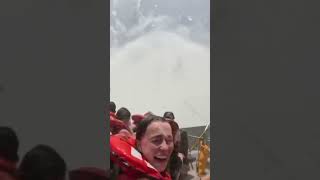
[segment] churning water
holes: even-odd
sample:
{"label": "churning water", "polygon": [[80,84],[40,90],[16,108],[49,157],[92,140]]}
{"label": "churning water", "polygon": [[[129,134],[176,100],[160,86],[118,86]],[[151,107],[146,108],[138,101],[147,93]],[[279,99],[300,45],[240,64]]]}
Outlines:
{"label": "churning water", "polygon": [[166,111],[174,111],[177,121],[181,127],[189,127],[205,125],[210,121],[210,18],[210,14],[209,10],[210,0],[111,0],[110,18],[111,22],[110,27],[110,40],[111,50],[110,66],[111,82],[110,86],[111,90],[110,98],[117,104],[117,108],[126,107],[133,113],[143,113],[151,111],[161,116]]}

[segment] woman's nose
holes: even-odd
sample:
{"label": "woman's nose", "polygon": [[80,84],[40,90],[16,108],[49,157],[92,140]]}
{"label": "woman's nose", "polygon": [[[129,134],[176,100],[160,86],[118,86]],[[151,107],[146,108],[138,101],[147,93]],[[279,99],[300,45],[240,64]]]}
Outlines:
{"label": "woman's nose", "polygon": [[169,149],[169,145],[165,142],[167,141],[163,141],[160,147],[161,150],[168,150]]}

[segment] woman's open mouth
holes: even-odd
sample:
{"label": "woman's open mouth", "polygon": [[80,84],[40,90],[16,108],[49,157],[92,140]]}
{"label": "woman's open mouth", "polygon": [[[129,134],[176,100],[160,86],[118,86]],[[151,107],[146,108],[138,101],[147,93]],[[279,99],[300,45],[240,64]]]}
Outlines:
{"label": "woman's open mouth", "polygon": [[167,161],[168,157],[169,156],[155,156],[154,159],[158,161],[163,162]]}

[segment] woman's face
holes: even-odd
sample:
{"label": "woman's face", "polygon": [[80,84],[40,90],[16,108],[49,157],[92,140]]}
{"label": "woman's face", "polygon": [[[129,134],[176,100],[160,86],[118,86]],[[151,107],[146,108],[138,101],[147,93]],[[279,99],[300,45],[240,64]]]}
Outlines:
{"label": "woman's face", "polygon": [[148,162],[159,171],[161,172],[165,170],[169,160],[174,147],[173,143],[173,139],[171,127],[168,122],[161,122],[155,121],[157,122],[152,122],[147,128],[145,133],[140,142],[138,142],[138,147]]}

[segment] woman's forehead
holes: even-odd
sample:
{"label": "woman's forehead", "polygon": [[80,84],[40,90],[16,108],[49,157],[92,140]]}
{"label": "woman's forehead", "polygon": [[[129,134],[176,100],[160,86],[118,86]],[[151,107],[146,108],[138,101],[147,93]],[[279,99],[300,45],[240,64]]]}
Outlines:
{"label": "woman's forehead", "polygon": [[170,134],[172,137],[172,132],[170,124],[165,122],[154,122],[150,124],[147,129],[145,134],[146,136],[163,135],[169,136]]}

